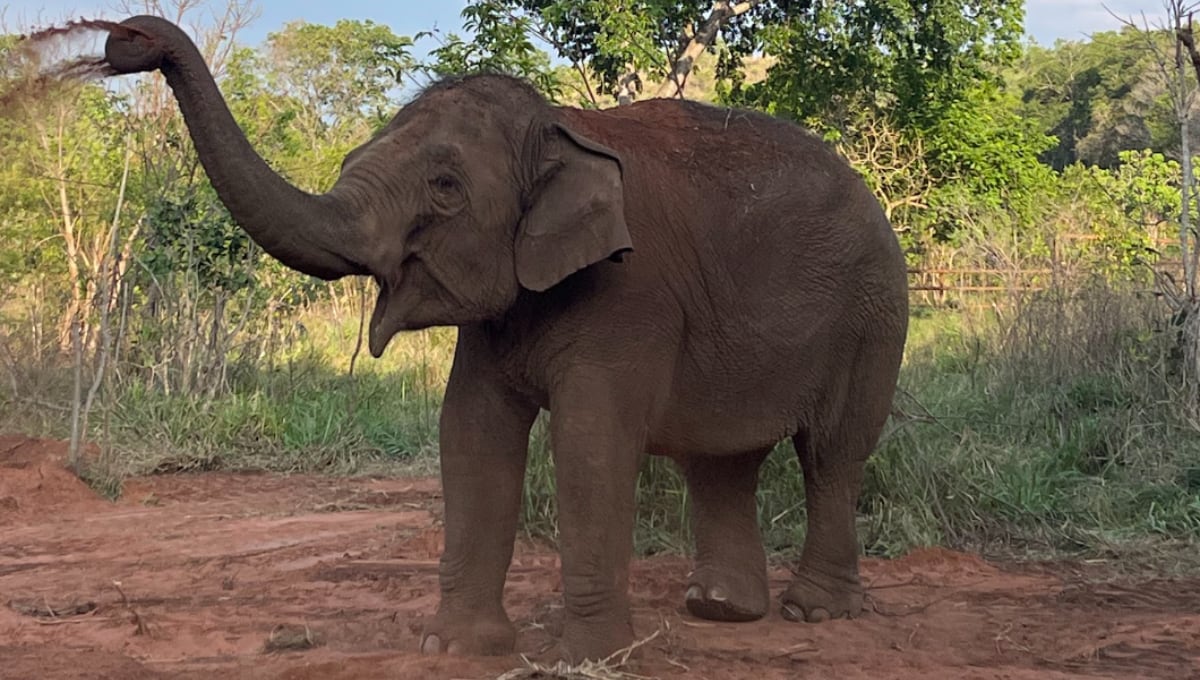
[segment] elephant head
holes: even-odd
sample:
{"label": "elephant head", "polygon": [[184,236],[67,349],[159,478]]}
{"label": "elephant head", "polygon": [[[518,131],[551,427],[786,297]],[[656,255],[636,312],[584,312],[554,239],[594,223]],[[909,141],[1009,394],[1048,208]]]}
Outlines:
{"label": "elephant head", "polygon": [[395,332],[439,325],[462,325],[501,317],[523,291],[545,291],[580,269],[633,249],[624,216],[622,171],[618,155],[566,126],[540,95],[525,83],[505,76],[483,75],[445,80],[426,89],[370,139],[347,155],[335,185],[323,195],[304,192],[277,175],[251,147],[226,105],[211,74],[191,39],[175,25],[157,17],[137,16],[110,31],[104,55],[113,72],[123,74],[160,70],[173,90],[206,173],[236,222],[268,253],[293,269],[328,280],[356,274],[373,276],[380,289],[370,328],[370,351],[378,358]]}

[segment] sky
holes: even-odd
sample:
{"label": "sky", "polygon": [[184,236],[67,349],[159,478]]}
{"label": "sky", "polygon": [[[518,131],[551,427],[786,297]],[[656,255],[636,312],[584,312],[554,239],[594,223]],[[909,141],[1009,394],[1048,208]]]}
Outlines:
{"label": "sky", "polygon": [[[335,2],[308,0],[256,0],[260,15],[241,37],[240,43],[259,45],[268,33],[279,30],[286,22],[299,19],[314,23],[332,24],[338,19],[368,19],[390,26],[398,35],[410,35],[436,27],[448,32],[461,30],[460,12],[465,3],[461,0],[340,0]],[[1163,16],[1161,0],[1027,0],[1026,5],[1026,32],[1040,44],[1052,45],[1056,39],[1081,40],[1093,32],[1118,28],[1121,22],[1109,12],[1141,22],[1140,13],[1144,12],[1152,24]],[[104,0],[18,0],[0,5],[0,17],[8,31],[24,31],[76,17],[119,19],[125,16],[118,3]],[[207,7],[224,8],[225,0],[200,0]],[[427,42],[417,46],[422,52],[433,45]]]}

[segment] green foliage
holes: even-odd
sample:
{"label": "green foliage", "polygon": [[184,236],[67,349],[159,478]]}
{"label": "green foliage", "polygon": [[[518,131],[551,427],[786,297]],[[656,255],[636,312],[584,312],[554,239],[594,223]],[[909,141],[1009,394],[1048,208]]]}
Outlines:
{"label": "green foliage", "polygon": [[[433,71],[438,74],[493,70],[521,75],[530,79],[553,99],[559,100],[573,90],[582,106],[610,105],[609,97],[616,94],[620,82],[635,74],[635,90],[651,82],[665,82],[684,43],[683,36],[690,36],[710,17],[715,5],[705,0],[670,2],[663,0],[472,0],[463,11],[464,23],[474,35],[468,40],[452,35],[434,53]],[[717,55],[711,75],[722,81],[741,77],[740,67],[762,46],[758,36],[772,15],[789,16],[794,3],[769,1],[753,3],[748,12],[737,2],[738,12],[721,20],[715,31],[716,41],[707,47],[710,56]],[[570,66],[553,66],[538,44],[546,46]]]}
{"label": "green foliage", "polygon": [[76,86],[52,93],[47,99],[21,102],[0,118],[0,148],[4,148],[5,164],[0,170],[0,289],[45,276],[60,281],[71,278],[69,285],[56,291],[67,297],[71,288],[81,292],[86,284],[84,275],[70,273],[82,264],[79,251],[108,227],[113,208],[113,188],[118,185],[122,169],[125,129],[117,110],[118,102],[96,86]]}
{"label": "green foliage", "polygon": [[235,291],[253,284],[257,252],[243,230],[235,224],[210,187],[199,187],[193,191],[173,186],[171,191],[160,195],[147,205],[144,225],[147,231],[146,252],[142,259],[148,273],[160,281],[182,271],[193,273],[200,287],[206,290]]}
{"label": "green foliage", "polygon": [[[1100,267],[1110,277],[1121,271],[1128,271],[1158,255],[1153,237],[1160,234],[1176,219],[1180,209],[1180,189],[1181,167],[1160,154],[1146,150],[1141,152],[1126,151],[1120,154],[1121,165],[1111,172],[1096,167],[1088,168],[1088,175],[1100,193],[1094,207],[1109,219],[1094,222],[1094,231],[1099,236],[1098,245],[1106,251],[1107,262]],[[1193,200],[1192,210],[1195,215],[1196,206]]]}
{"label": "green foliage", "polygon": [[[558,74],[551,67],[549,56],[533,44],[531,36],[536,30],[530,18],[511,14],[498,2],[484,2],[469,3],[462,13],[464,27],[473,34],[472,39],[466,40],[455,34],[448,35],[437,48],[431,50],[430,55],[435,60],[426,68],[437,77],[484,72],[502,73],[528,79],[548,97],[555,98],[560,95],[561,85]],[[422,37],[434,34],[428,33],[417,36]]]}
{"label": "green foliage", "polygon": [[[667,1],[663,0],[477,0],[472,6],[488,6],[511,17],[521,17],[539,36],[552,45],[558,56],[574,64],[585,65],[598,79],[599,89],[609,93],[615,91],[619,80],[630,68],[662,78],[670,68],[670,56],[679,49],[680,36],[702,22],[713,8],[713,3],[706,0]],[[725,70],[732,72],[740,65],[740,59],[756,48],[755,38],[762,25],[761,17],[768,11],[782,11],[789,3],[767,0],[751,11],[733,18],[720,28],[721,45],[717,48],[724,57]]]}
{"label": "green foliage", "polygon": [[993,208],[1009,207],[1019,204],[1033,189],[1054,182],[1054,174],[1037,160],[1039,155],[1055,141],[1041,133],[1014,111],[1012,98],[990,86],[983,86],[964,93],[962,99],[947,107],[943,115],[927,132],[929,158],[934,171],[963,185],[967,191]]}
{"label": "green foliage", "polygon": [[962,94],[961,100],[947,107],[940,118],[928,130],[918,133],[925,141],[925,161],[934,180],[927,191],[925,212],[908,212],[904,225],[935,239],[949,239],[968,225],[988,219],[1030,224],[1038,217],[1038,200],[1045,197],[1045,188],[1056,182],[1053,171],[1039,161],[1039,154],[1055,142],[1014,111],[1012,98],[989,84]]}
{"label": "green foliage", "polygon": [[797,120],[812,121],[835,128],[860,106],[888,111],[901,128],[930,129],[981,83],[994,81],[994,67],[1018,57],[1024,3],[1007,0],[978,0],[932,3],[889,0],[870,0],[856,3],[788,2],[789,10],[770,13],[771,24],[762,34],[762,49],[780,59],[762,83],[732,90],[730,99]]}
{"label": "green foliage", "polygon": [[1147,33],[1128,28],[1119,32],[1099,32],[1087,41],[1061,41],[1052,47],[1030,46],[1008,72],[1009,87],[1022,98],[1021,113],[1059,141],[1044,153],[1043,160],[1059,171],[1076,162],[1112,168],[1119,163],[1120,152],[1148,148],[1161,153],[1178,149],[1179,132],[1158,58],[1165,55],[1173,60],[1172,36],[1166,32]]}
{"label": "green foliage", "polygon": [[[269,81],[272,71],[269,62],[261,53],[249,48],[239,48],[233,52],[226,67],[222,88],[233,114],[259,153],[267,158],[287,159],[299,157],[312,150],[298,124],[305,115],[303,102],[275,89]],[[305,186],[315,183],[313,177],[302,174],[292,179]],[[276,63],[274,68],[286,68],[285,64]]]}
{"label": "green foliage", "polygon": [[394,115],[402,79],[417,73],[420,65],[411,53],[413,38],[394,34],[389,28],[366,20],[340,20],[332,26],[294,22],[269,35],[265,49],[260,54],[243,50],[234,56],[225,83],[241,123],[250,126],[263,145],[259,153],[274,159],[279,170],[299,185],[310,190],[325,190],[337,177],[343,157]]}
{"label": "green foliage", "polygon": [[359,116],[390,117],[393,106],[389,95],[405,74],[415,69],[417,63],[410,53],[412,38],[395,35],[389,28],[367,20],[339,20],[333,26],[296,22],[288,23],[283,30],[268,35],[268,54],[275,63],[272,80],[283,91],[305,102],[308,113],[333,128]]}

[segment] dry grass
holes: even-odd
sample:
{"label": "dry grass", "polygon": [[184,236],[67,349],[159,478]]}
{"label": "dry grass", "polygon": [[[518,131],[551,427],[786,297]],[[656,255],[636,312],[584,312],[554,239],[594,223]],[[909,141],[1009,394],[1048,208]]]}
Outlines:
{"label": "dry grass", "polygon": [[42,619],[54,620],[94,613],[98,607],[95,601],[72,599],[60,602],[51,602],[45,596],[33,598],[15,599],[8,601],[9,608],[22,615]]}
{"label": "dry grass", "polygon": [[534,662],[523,656],[524,667],[511,670],[500,676],[495,680],[650,680],[648,676],[637,675],[627,669],[630,660],[638,649],[656,639],[663,633],[657,629],[653,634],[599,661],[587,661],[577,665],[570,665],[563,661],[550,665]]}
{"label": "dry grass", "polygon": [[319,645],[320,641],[308,625],[280,624],[273,629],[264,645],[264,651],[269,652],[296,651],[311,649]]}

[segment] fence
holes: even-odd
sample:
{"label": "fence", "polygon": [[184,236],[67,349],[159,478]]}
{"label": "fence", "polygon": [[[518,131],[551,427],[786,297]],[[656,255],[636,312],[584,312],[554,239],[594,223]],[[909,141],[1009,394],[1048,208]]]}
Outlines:
{"label": "fence", "polygon": [[[912,302],[922,306],[969,305],[989,305],[1002,298],[1035,292],[1080,280],[1081,274],[1096,273],[1098,269],[1094,259],[1090,265],[1081,260],[1079,242],[1095,242],[1100,238],[1098,234],[1062,234],[1052,243],[1050,257],[1023,265],[987,262],[982,264],[977,262],[959,267],[939,265],[935,254],[929,266],[917,266],[908,268],[909,286]],[[1155,249],[1145,265],[1147,273],[1179,281],[1183,281],[1183,263],[1179,256],[1178,239],[1154,236],[1150,242]]]}

